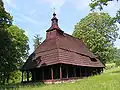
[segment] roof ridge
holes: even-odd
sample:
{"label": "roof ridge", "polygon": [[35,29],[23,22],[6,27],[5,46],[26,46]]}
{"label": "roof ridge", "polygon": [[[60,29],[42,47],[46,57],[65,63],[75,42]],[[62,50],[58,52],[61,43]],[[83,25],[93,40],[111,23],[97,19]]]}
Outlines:
{"label": "roof ridge", "polygon": [[63,33],[71,37],[80,41],[82,41],[82,39],[80,39],[69,34],[65,33]]}
{"label": "roof ridge", "polygon": [[87,57],[91,58],[93,58],[89,56],[78,52],[72,51],[74,50],[70,50],[63,48],[58,48],[60,49],[72,52],[82,55]]}

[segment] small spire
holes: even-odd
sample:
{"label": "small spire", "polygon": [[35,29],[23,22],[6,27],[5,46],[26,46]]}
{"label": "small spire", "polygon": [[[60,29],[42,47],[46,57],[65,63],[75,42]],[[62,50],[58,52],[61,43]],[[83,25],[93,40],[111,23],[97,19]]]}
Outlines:
{"label": "small spire", "polygon": [[54,11],[53,16],[54,17],[56,17],[56,13]]}
{"label": "small spire", "polygon": [[50,20],[52,21],[51,26],[47,31],[50,31],[56,29],[57,30],[61,30],[58,25],[58,19],[56,17],[56,13],[54,11],[53,16],[54,17]]}
{"label": "small spire", "polygon": [[55,17],[56,16],[55,11],[55,6],[53,9],[54,14],[53,12],[53,16]]}
{"label": "small spire", "polygon": [[58,19],[56,17],[56,13],[54,11],[53,16],[52,20],[51,18],[52,23],[56,23],[54,22],[58,23]]}

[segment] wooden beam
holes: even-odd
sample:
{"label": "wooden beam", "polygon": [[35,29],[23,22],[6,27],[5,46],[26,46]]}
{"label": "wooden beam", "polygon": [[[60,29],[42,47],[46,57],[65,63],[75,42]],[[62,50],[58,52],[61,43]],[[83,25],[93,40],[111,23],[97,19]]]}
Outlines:
{"label": "wooden beam", "polygon": [[73,69],[74,77],[76,77],[76,66],[74,66]]}
{"label": "wooden beam", "polygon": [[79,68],[80,70],[80,78],[82,76],[81,67]]}
{"label": "wooden beam", "polygon": [[36,77],[35,70],[33,72],[33,81],[36,81]]}
{"label": "wooden beam", "polygon": [[29,71],[27,71],[27,83],[29,80]]}
{"label": "wooden beam", "polygon": [[68,66],[66,69],[67,77],[68,80]]}
{"label": "wooden beam", "polygon": [[54,78],[53,67],[51,67],[51,78],[53,81]]}
{"label": "wooden beam", "polygon": [[62,80],[62,66],[60,64],[60,80]]}
{"label": "wooden beam", "polygon": [[42,69],[42,80],[44,80],[44,66]]}
{"label": "wooden beam", "polygon": [[85,76],[88,76],[87,67],[85,67]]}
{"label": "wooden beam", "polygon": [[103,67],[101,70],[101,73],[103,73]]}

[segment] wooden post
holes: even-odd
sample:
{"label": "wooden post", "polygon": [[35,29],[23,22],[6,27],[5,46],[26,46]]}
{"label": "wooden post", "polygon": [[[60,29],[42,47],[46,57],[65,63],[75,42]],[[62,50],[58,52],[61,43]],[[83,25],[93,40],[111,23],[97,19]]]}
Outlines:
{"label": "wooden post", "polygon": [[67,80],[68,78],[68,66],[66,69],[67,75]]}
{"label": "wooden post", "polygon": [[35,70],[32,70],[31,74],[32,72],[32,81],[35,81]]}
{"label": "wooden post", "polygon": [[86,70],[86,66],[85,69],[85,78],[87,75]]}
{"label": "wooden post", "polygon": [[76,67],[75,65],[73,69],[75,70],[73,70],[74,72],[74,77],[76,77]]}
{"label": "wooden post", "polygon": [[85,69],[85,76],[88,76],[87,70],[87,66]]}
{"label": "wooden post", "polygon": [[54,77],[53,74],[53,67],[51,67],[51,76],[52,82]]}
{"label": "wooden post", "polygon": [[86,75],[86,67],[84,67],[84,78]]}
{"label": "wooden post", "polygon": [[27,83],[29,80],[29,71],[27,71]]}
{"label": "wooden post", "polygon": [[62,80],[62,66],[60,64],[60,80]]}
{"label": "wooden post", "polygon": [[98,73],[100,76],[101,72],[100,68],[98,68],[98,69]]}
{"label": "wooden post", "polygon": [[33,71],[31,71],[31,72],[32,76],[32,82],[33,80],[33,76],[34,78]]}
{"label": "wooden post", "polygon": [[42,80],[44,80],[44,66],[42,69]]}
{"label": "wooden post", "polygon": [[103,68],[101,68],[101,73],[103,73]]}
{"label": "wooden post", "polygon": [[82,75],[81,70],[81,66],[80,69],[80,78]]}
{"label": "wooden post", "polygon": [[24,71],[22,71],[22,83],[23,81],[23,75]]}
{"label": "wooden post", "polygon": [[35,69],[33,72],[33,81],[37,80],[36,79]]}

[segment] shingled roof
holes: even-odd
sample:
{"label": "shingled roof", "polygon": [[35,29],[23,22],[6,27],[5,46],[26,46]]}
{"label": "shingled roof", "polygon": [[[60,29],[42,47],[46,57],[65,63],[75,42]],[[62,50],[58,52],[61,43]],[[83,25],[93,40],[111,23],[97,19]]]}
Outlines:
{"label": "shingled roof", "polygon": [[85,45],[82,40],[80,40],[70,35],[63,32],[58,26],[58,19],[56,18],[56,14],[53,14],[52,23],[51,27],[46,31],[47,33],[46,38],[39,46],[29,57],[25,63],[22,68],[22,70],[26,70],[36,68],[40,68],[38,67],[50,65],[62,63],[60,64],[69,64],[81,66],[94,67],[104,67],[104,66],[96,57],[93,53],[89,51],[89,50]]}

